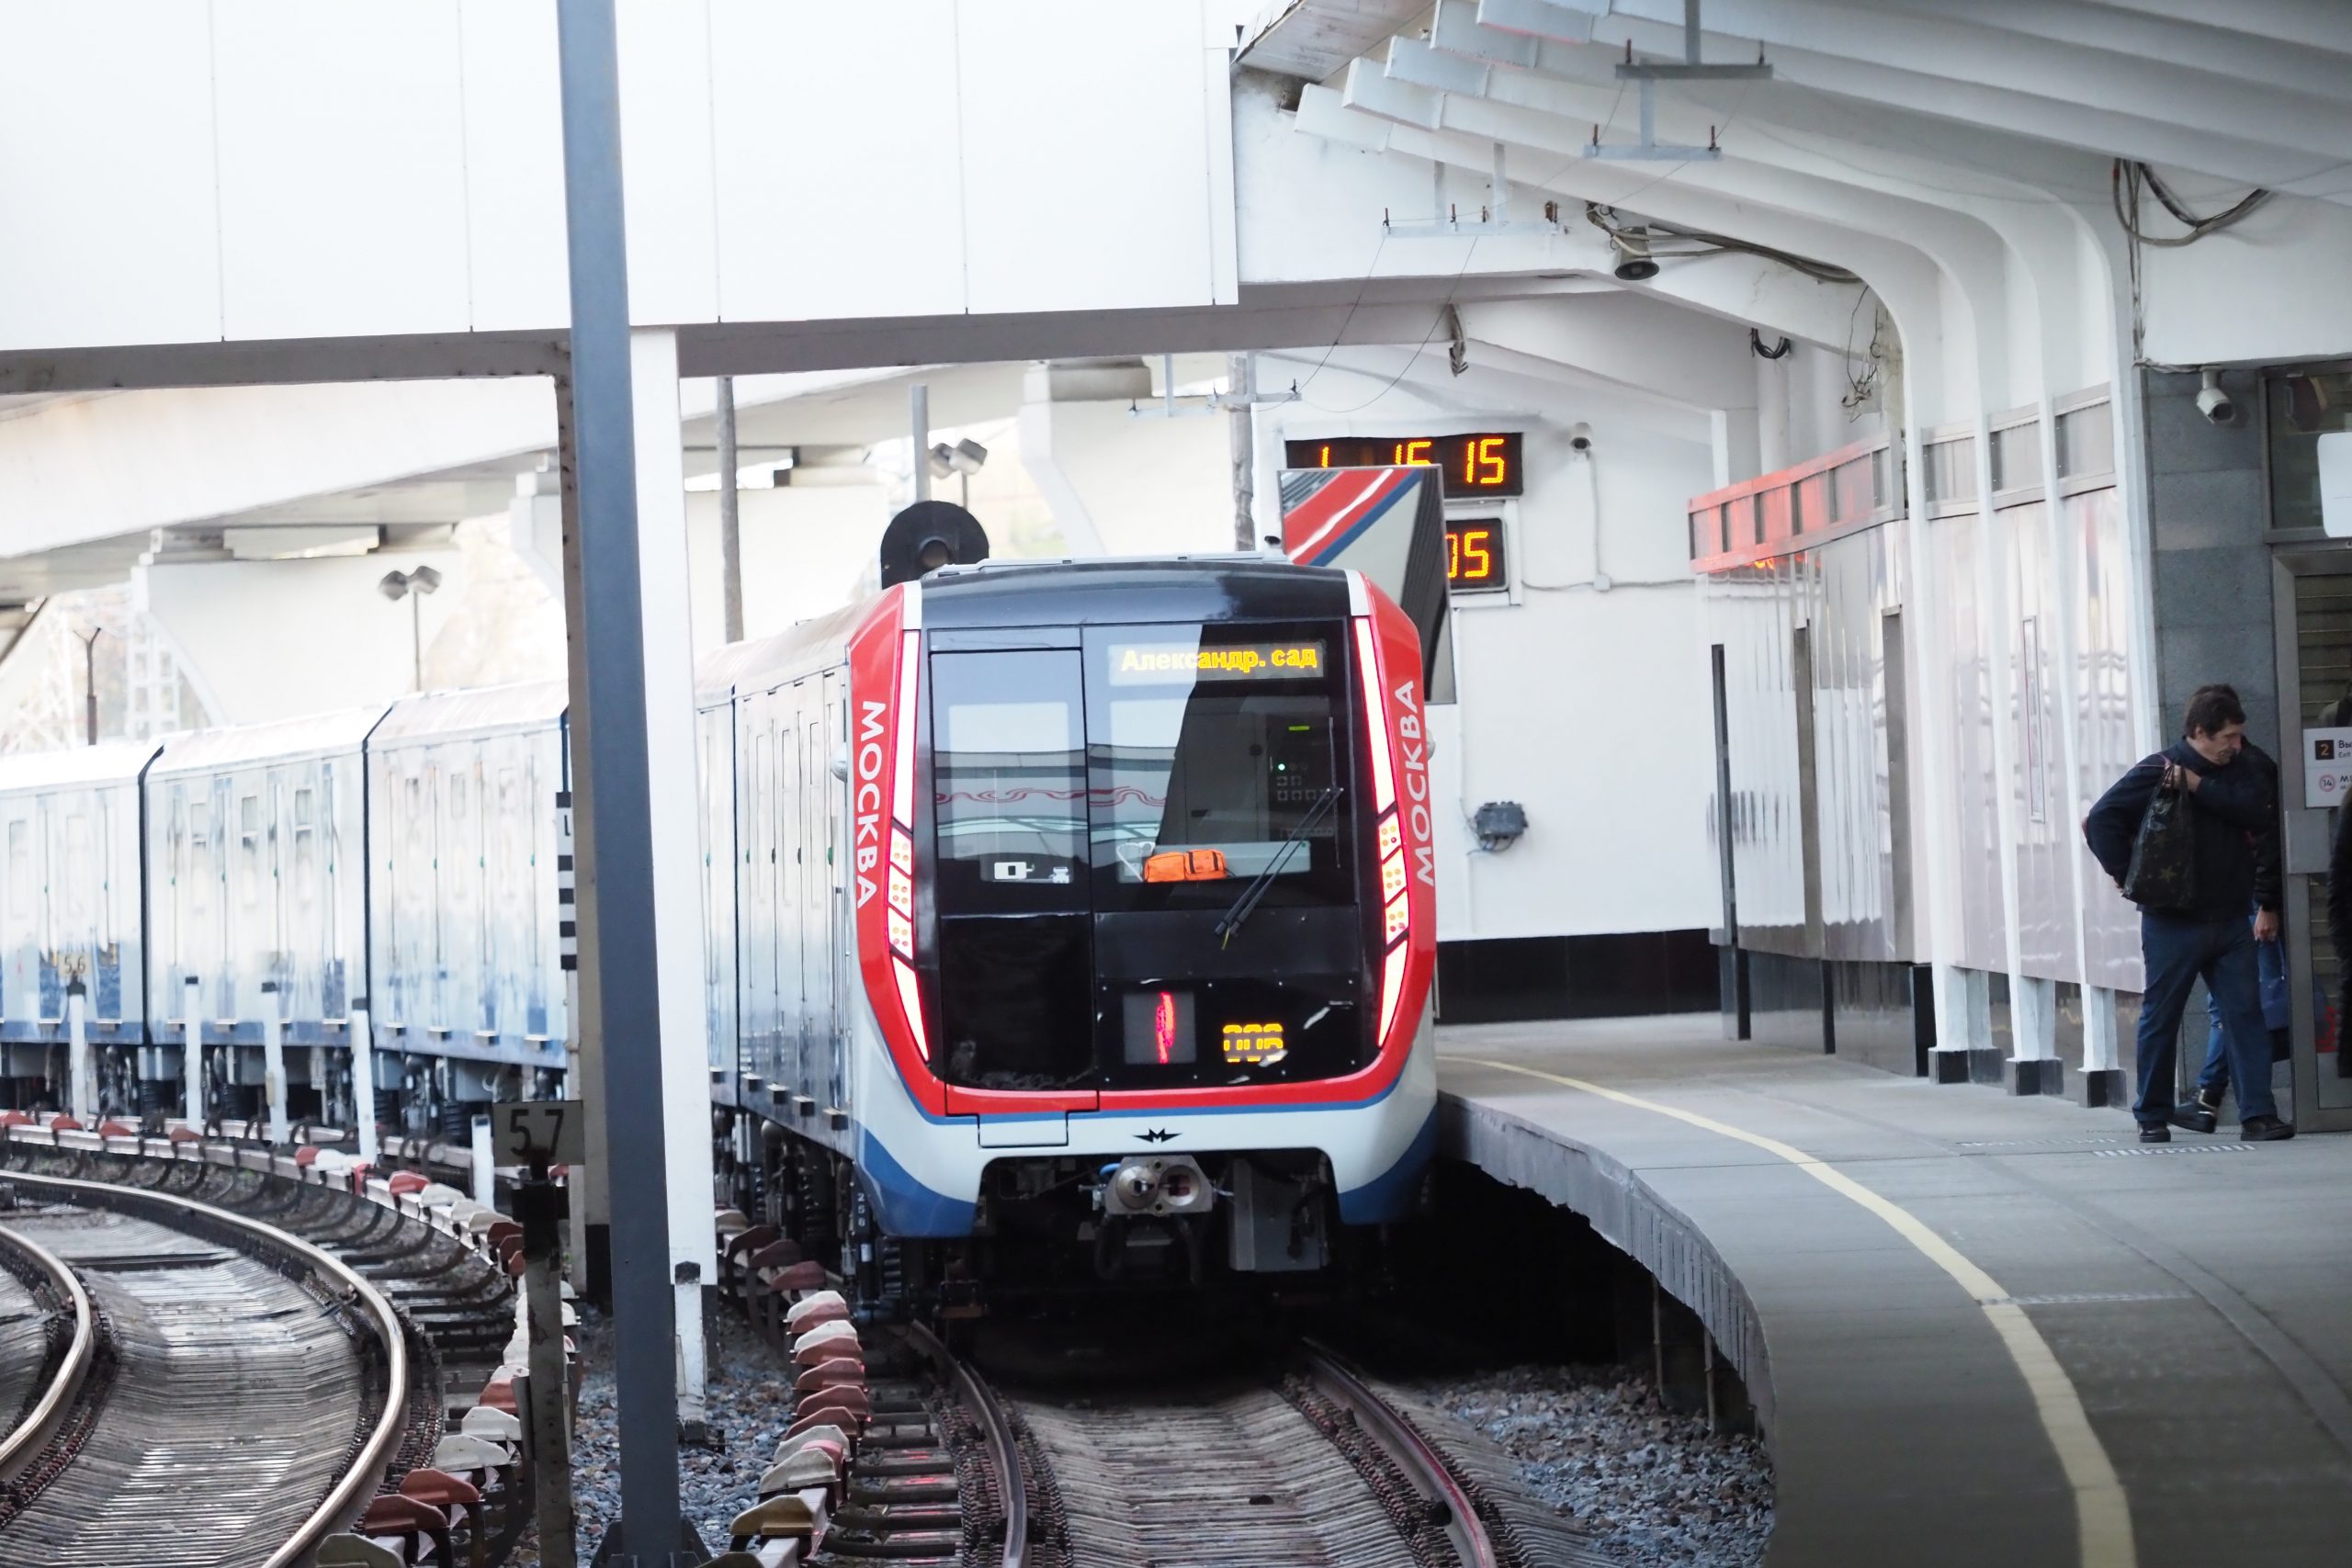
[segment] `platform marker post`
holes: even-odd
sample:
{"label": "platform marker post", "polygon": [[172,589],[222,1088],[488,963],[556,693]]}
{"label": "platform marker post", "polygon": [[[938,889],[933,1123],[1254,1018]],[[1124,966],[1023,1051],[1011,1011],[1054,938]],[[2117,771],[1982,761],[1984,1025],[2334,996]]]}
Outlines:
{"label": "platform marker post", "polygon": [[[546,1159],[535,1159],[515,1192],[515,1214],[522,1228],[527,1319],[528,1418],[532,1455],[531,1471],[542,1568],[577,1568],[576,1526],[567,1415],[569,1385],[561,1316],[561,1257],[556,1189]],[[476,1125],[486,1135],[486,1118]]]}
{"label": "platform marker post", "polygon": [[78,976],[68,982],[66,997],[66,1023],[68,1038],[70,1083],[67,1106],[74,1116],[86,1126],[95,1125],[96,1096],[93,1090],[86,1023],[86,990],[83,981]]}
{"label": "platform marker post", "polygon": [[372,1034],[368,997],[354,998],[349,1009],[350,1067],[352,1089],[352,1116],[356,1135],[358,1158],[372,1167],[378,1159],[379,1148],[372,1060]]}
{"label": "platform marker post", "polygon": [[204,1131],[205,1111],[200,1011],[200,983],[196,976],[186,976],[183,993],[185,1105],[184,1113],[187,1121],[199,1134]]}
{"label": "platform marker post", "polygon": [[265,1089],[268,1142],[274,1145],[283,1145],[288,1140],[288,1130],[283,1040],[282,992],[277,980],[264,981],[261,986],[265,1061]]}

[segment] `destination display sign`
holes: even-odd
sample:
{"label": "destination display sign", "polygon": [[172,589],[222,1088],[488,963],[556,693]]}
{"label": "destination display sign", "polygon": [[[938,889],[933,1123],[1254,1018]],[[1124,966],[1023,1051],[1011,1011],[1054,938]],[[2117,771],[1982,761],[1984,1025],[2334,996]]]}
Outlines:
{"label": "destination display sign", "polygon": [[1295,468],[1434,467],[1442,471],[1444,492],[1450,500],[1473,495],[1518,496],[1523,493],[1521,432],[1432,436],[1351,436],[1285,441],[1285,467]]}
{"label": "destination display sign", "polygon": [[1108,645],[1109,675],[1114,684],[1165,683],[1227,681],[1291,680],[1320,676],[1327,671],[1327,644],[1318,638],[1293,641],[1203,646],[1182,642],[1124,642]]}

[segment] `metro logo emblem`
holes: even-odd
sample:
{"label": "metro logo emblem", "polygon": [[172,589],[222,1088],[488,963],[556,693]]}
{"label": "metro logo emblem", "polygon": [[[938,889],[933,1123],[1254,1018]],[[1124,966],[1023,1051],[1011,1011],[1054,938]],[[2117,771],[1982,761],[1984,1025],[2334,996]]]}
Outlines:
{"label": "metro logo emblem", "polygon": [[1435,883],[1431,818],[1428,805],[1430,791],[1426,764],[1427,743],[1422,728],[1415,682],[1408,679],[1397,685],[1393,694],[1398,710],[1395,727],[1400,741],[1402,784],[1406,804],[1405,821],[1412,846],[1415,879],[1432,888]]}

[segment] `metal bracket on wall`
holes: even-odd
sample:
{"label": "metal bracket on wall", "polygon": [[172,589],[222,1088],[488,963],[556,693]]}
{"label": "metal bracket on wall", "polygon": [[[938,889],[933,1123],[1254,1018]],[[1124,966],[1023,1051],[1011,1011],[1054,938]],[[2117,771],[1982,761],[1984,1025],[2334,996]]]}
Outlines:
{"label": "metal bracket on wall", "polygon": [[1770,80],[1774,69],[1764,61],[1759,43],[1757,61],[1751,64],[1708,64],[1701,62],[1701,0],[1685,0],[1684,58],[1681,62],[1635,62],[1629,38],[1625,60],[1615,68],[1616,78],[1638,84],[1639,141],[1632,144],[1604,144],[1600,141],[1601,128],[1596,124],[1592,140],[1583,150],[1585,157],[1608,160],[1686,162],[1719,160],[1721,153],[1712,127],[1706,147],[1661,143],[1656,140],[1654,86],[1659,81]]}

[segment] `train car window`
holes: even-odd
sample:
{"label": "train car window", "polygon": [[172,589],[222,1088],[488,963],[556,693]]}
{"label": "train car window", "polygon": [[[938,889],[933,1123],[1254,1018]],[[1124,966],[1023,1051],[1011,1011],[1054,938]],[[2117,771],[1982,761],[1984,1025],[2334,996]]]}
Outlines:
{"label": "train car window", "polygon": [[92,864],[92,838],[88,815],[76,810],[64,818],[64,901],[67,914],[78,932],[90,919],[94,875]]}
{"label": "train car window", "polygon": [[318,874],[313,789],[300,786],[292,795],[292,856],[298,904],[306,908],[314,903],[316,897],[315,882]]}
{"label": "train car window", "polygon": [[1064,649],[935,654],[932,659],[935,823],[941,909],[954,913],[1084,908],[1080,875],[1085,829],[1082,701],[1079,656]]}
{"label": "train car window", "polygon": [[249,909],[258,907],[263,871],[261,846],[261,808],[259,795],[248,794],[239,798],[240,866],[243,906]]}
{"label": "train car window", "polygon": [[1350,840],[1352,804],[1344,795],[1317,815],[1327,791],[1344,784],[1345,639],[1339,625],[1289,627],[1239,625],[1202,628],[1148,626],[1110,628],[1089,632],[1089,791],[1096,910],[1225,908],[1240,887],[1272,866],[1278,869],[1265,897],[1272,904],[1349,902],[1354,890],[1340,848]]}
{"label": "train car window", "polygon": [[30,838],[29,825],[24,818],[10,820],[7,827],[9,899],[11,913],[20,915],[29,913],[31,906]]}
{"label": "train car window", "polygon": [[191,923],[209,912],[209,890],[217,875],[211,863],[209,840],[209,813],[208,804],[198,799],[188,804],[187,853],[189,901]]}

